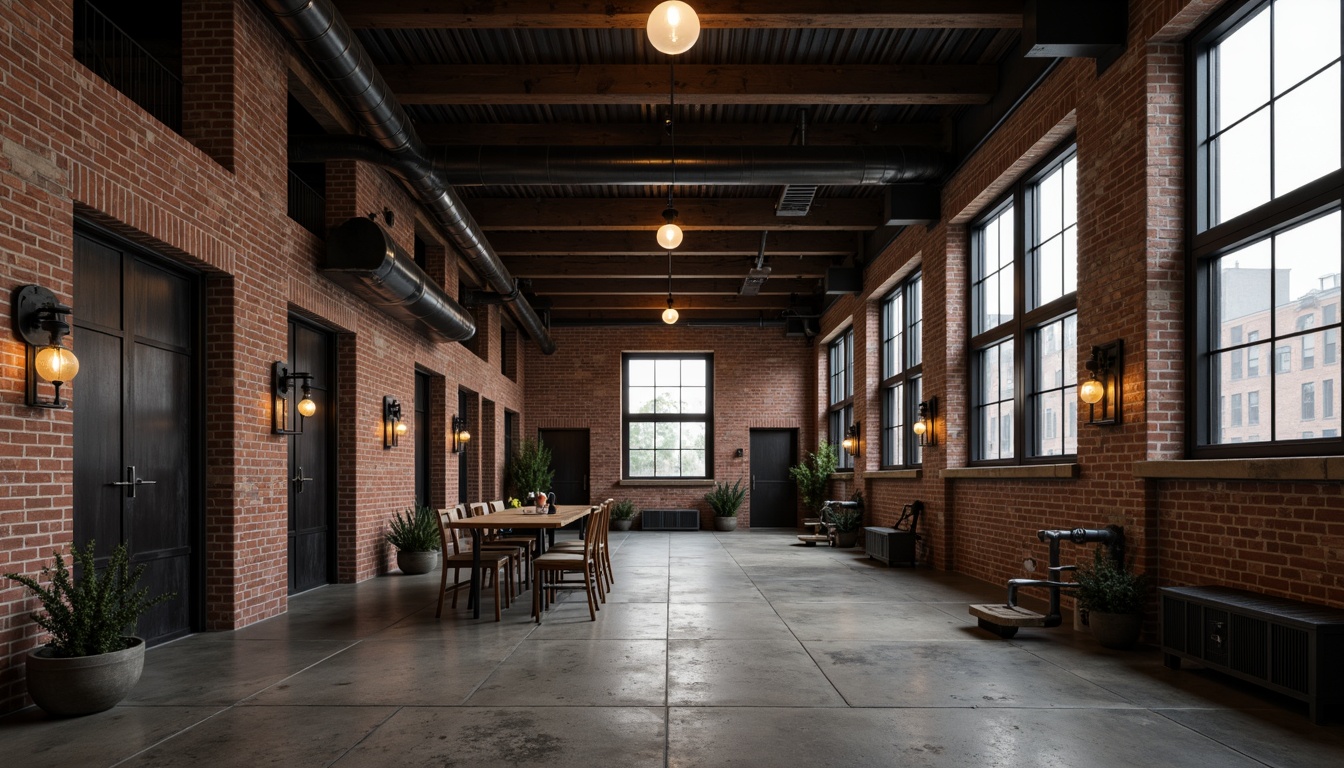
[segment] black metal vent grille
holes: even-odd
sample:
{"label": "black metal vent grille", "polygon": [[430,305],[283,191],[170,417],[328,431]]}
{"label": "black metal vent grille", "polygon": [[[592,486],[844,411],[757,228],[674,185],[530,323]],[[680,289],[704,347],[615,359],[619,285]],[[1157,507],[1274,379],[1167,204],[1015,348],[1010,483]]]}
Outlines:
{"label": "black metal vent grille", "polygon": [[641,527],[645,530],[699,530],[699,511],[692,509],[649,509],[642,512]]}
{"label": "black metal vent grille", "polygon": [[1274,625],[1272,631],[1274,652],[1272,661],[1273,675],[1271,682],[1302,693],[1308,693],[1310,675],[1309,636],[1305,631],[1279,625]]}
{"label": "black metal vent grille", "polygon": [[1261,679],[1266,679],[1268,675],[1268,660],[1269,656],[1268,637],[1268,625],[1262,620],[1250,618],[1234,613],[1231,617],[1231,655],[1230,666],[1234,669]]}
{"label": "black metal vent grille", "polygon": [[1182,652],[1188,652],[1186,625],[1186,610],[1187,606],[1186,602],[1163,597],[1162,602],[1162,610],[1163,644],[1171,649]]}

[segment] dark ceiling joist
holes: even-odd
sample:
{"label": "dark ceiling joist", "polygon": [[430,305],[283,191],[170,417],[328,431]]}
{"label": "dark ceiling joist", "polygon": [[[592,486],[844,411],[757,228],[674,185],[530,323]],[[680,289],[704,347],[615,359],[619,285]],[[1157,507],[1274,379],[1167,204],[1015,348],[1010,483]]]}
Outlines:
{"label": "dark ceiling joist", "polygon": [[[486,231],[570,230],[582,231],[656,230],[662,223],[663,206],[647,199],[627,198],[583,198],[519,199],[476,198],[467,200],[467,206],[479,225]],[[808,216],[780,217],[774,213],[774,198],[703,198],[699,199],[675,199],[675,206],[679,213],[678,224],[685,230],[765,230],[778,231],[797,230],[868,231],[881,224],[883,200],[876,198],[833,198],[816,201]]]}
{"label": "dark ceiling joist", "polygon": [[[665,291],[661,295],[633,296],[613,294],[590,294],[579,296],[557,296],[550,300],[550,310],[649,310],[660,311],[666,308]],[[790,298],[782,296],[766,296],[744,297],[736,295],[690,295],[678,296],[674,289],[674,303],[679,311],[702,309],[721,309],[777,312],[789,306]]]}
{"label": "dark ceiling joist", "polygon": [[[731,3],[714,3],[719,7],[696,8],[702,28],[1021,28],[1024,20],[1021,0],[852,0],[843,4],[804,0],[737,0]],[[505,28],[644,28],[654,3],[643,0],[588,0],[558,4],[552,0],[441,0],[430,5],[422,0],[336,0],[336,4],[351,27],[401,29]]]}
{"label": "dark ceiling joist", "polygon": [[[614,279],[596,281],[580,279],[532,279],[531,291],[549,297],[570,296],[585,296],[611,293],[632,296],[667,296],[668,281],[665,273],[662,277]],[[692,278],[676,277],[673,282],[673,293],[678,296],[738,295],[746,270],[742,269],[738,276],[726,278]],[[819,278],[805,279],[788,279],[771,276],[760,287],[759,295],[811,294],[817,291],[821,282]]]}
{"label": "dark ceiling joist", "polygon": [[[660,146],[670,143],[668,130],[660,123],[539,124],[435,124],[422,122],[416,125],[418,134],[428,145],[451,145]],[[808,125],[807,144],[814,146],[845,146],[898,145],[949,148],[950,132],[946,126],[936,123],[890,124],[815,124]],[[679,145],[785,145],[797,143],[794,124],[724,123],[679,123],[676,128],[676,138]]]}
{"label": "dark ceiling joist", "polygon": [[[666,251],[657,244],[652,230],[639,231],[578,232],[494,232],[489,237],[499,255],[512,257],[535,256],[547,257],[608,256],[666,257]],[[790,231],[770,233],[767,254],[794,257],[828,257],[845,256],[858,252],[860,235],[848,232],[820,232]],[[755,257],[760,247],[760,234],[755,232],[691,231],[685,233],[683,244],[676,249],[675,257],[694,256],[720,257],[727,256]],[[514,258],[510,258],[510,269],[513,270]]]}
{"label": "dark ceiling joist", "polygon": [[[662,279],[666,289],[667,259],[647,256],[582,254],[569,256],[518,256],[509,258],[508,266],[515,277],[536,280],[561,279],[585,281],[644,277]],[[684,245],[674,252],[672,271],[677,278],[733,278],[740,284],[741,279],[754,264],[755,254],[734,256],[687,254],[682,252]],[[779,255],[771,247],[766,261],[772,270],[771,279],[820,279],[832,263],[831,257],[817,256],[799,257]]]}
{"label": "dark ceiling joist", "polygon": [[[687,105],[728,104],[910,104],[969,105],[987,103],[997,88],[996,68],[979,65],[772,65],[740,66],[718,65],[682,65],[675,68],[677,101]],[[668,67],[660,65],[409,65],[383,67],[387,82],[403,103],[428,105],[507,104],[553,105],[600,104],[666,104],[668,93]]]}

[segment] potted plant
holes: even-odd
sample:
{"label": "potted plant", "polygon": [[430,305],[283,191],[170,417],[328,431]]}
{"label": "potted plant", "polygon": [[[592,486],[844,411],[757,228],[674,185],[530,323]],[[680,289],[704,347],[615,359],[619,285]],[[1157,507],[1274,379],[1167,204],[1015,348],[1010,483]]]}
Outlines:
{"label": "potted plant", "polygon": [[26,665],[27,690],[36,704],[48,713],[60,716],[84,715],[104,711],[116,705],[135,687],[143,669],[145,644],[142,638],[127,634],[145,611],[175,596],[174,592],[148,598],[148,588],[137,587],[146,566],[142,564],[132,572],[124,543],[113,550],[107,568],[101,572],[95,568],[95,542],[90,540],[84,548],[72,547],[72,555],[79,578],[74,578],[59,553],[54,553],[54,566],[43,566],[40,580],[14,573],[4,574],[32,591],[40,601],[44,612],[31,614],[34,621],[51,635],[49,642],[29,652]]}
{"label": "potted plant", "polygon": [[411,575],[427,573],[435,568],[441,543],[440,522],[438,514],[434,508],[427,506],[417,506],[397,513],[389,525],[389,529],[385,536],[386,541],[397,549],[397,563],[402,573]]}
{"label": "potted plant", "polygon": [[545,492],[551,489],[554,473],[551,467],[552,453],[539,439],[527,438],[522,440],[511,458],[509,482],[514,492],[526,504],[534,503],[537,492]]}
{"label": "potted plant", "polygon": [[715,528],[719,531],[731,531],[736,529],[737,525],[736,516],[747,492],[740,477],[732,486],[721,482],[716,482],[714,488],[703,497],[709,504],[715,516]]}
{"label": "potted plant", "polygon": [[816,451],[809,453],[805,461],[789,469],[789,474],[797,484],[805,512],[809,516],[820,517],[826,498],[826,490],[831,475],[838,465],[838,456],[835,446],[823,440]]}
{"label": "potted plant", "polygon": [[1087,611],[1089,626],[1098,643],[1106,648],[1125,649],[1133,647],[1137,643],[1142,629],[1143,613],[1147,598],[1147,575],[1133,573],[1120,563],[1102,546],[1095,550],[1092,564],[1080,567],[1073,576],[1078,588],[1075,594],[1079,609]]}
{"label": "potted plant", "polygon": [[834,527],[836,534],[835,545],[842,548],[849,548],[855,546],[862,519],[862,513],[859,509],[844,507],[828,507],[825,513],[826,520]]}
{"label": "potted plant", "polygon": [[613,528],[619,531],[626,531],[630,530],[633,518],[637,511],[633,502],[627,499],[622,499],[614,504],[611,509],[610,515]]}

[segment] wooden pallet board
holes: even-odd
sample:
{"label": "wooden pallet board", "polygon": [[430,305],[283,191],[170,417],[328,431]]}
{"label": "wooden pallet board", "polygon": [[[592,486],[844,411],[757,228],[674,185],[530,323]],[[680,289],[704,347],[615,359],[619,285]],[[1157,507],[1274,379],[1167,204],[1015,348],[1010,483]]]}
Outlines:
{"label": "wooden pallet board", "polygon": [[1046,617],[1041,614],[1018,607],[1011,607],[1004,604],[982,604],[969,606],[969,613],[979,619],[1002,626],[1015,627],[1044,627]]}

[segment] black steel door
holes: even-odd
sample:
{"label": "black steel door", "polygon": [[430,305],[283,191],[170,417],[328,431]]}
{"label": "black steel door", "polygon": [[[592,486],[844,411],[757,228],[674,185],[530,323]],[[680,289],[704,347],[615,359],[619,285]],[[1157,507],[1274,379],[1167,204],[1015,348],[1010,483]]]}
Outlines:
{"label": "black steel door", "polygon": [[585,429],[539,429],[539,439],[552,453],[552,467],[555,473],[551,490],[556,494],[555,504],[590,504],[588,477],[589,473],[589,432]]}
{"label": "black steel door", "polygon": [[[466,449],[458,451],[458,504],[469,504],[469,489],[468,476],[469,470]],[[466,418],[468,411],[468,395],[465,391],[459,390],[457,416]],[[470,424],[466,431],[471,432]]]}
{"label": "black steel door", "polygon": [[177,596],[142,616],[135,631],[152,643],[189,633],[200,625],[201,583],[199,561],[202,509],[199,491],[200,435],[199,372],[201,285],[199,277],[93,233],[75,233],[74,305],[75,343],[81,363],[74,408],[74,539],[79,546],[95,539],[97,564],[102,567],[117,543],[126,543],[132,566],[146,566],[141,584],[153,595],[171,591]]}
{"label": "black steel door", "polygon": [[415,470],[415,496],[418,505],[431,506],[430,484],[431,480],[430,402],[431,375],[417,370],[415,374],[414,431],[413,437]]}
{"label": "black steel door", "polygon": [[[291,595],[335,581],[335,495],[334,484],[335,404],[333,359],[334,339],[330,333],[292,318],[289,323],[289,341],[288,360],[291,371],[312,373],[311,396],[316,406],[314,417],[303,419],[303,433],[289,436],[288,479],[289,512],[288,547],[288,587]],[[295,430],[299,415],[291,409],[291,417],[297,421],[288,427]]]}
{"label": "black steel door", "polygon": [[797,490],[795,482],[788,474],[789,467],[797,461],[797,431],[788,429],[752,429],[750,433],[750,528],[780,527],[797,528]]}

